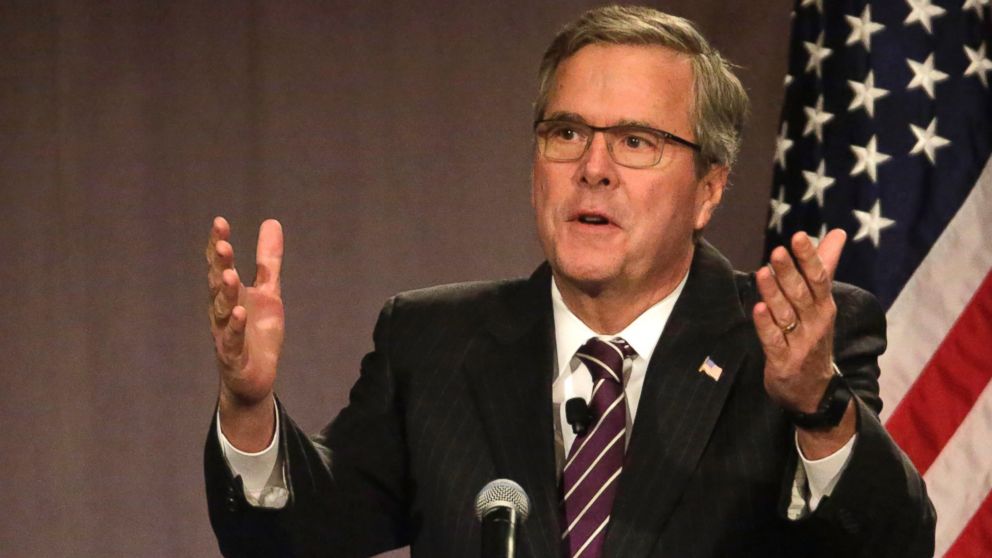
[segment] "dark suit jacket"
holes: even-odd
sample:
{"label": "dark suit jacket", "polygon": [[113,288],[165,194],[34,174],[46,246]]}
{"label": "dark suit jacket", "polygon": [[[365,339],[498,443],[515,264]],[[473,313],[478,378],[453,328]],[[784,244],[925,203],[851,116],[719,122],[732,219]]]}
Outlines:
{"label": "dark suit jacket", "polygon": [[[374,333],[375,350],[363,359],[361,375],[351,393],[349,406],[313,441],[296,427],[281,404],[281,448],[291,495],[285,510],[254,509],[244,501],[240,478],[232,478],[211,426],[205,458],[209,513],[223,553],[229,556],[367,556],[409,543],[415,557],[477,557],[481,538],[472,507],[478,490],[489,480],[506,477],[517,481],[531,497],[531,513],[518,536],[518,556],[545,558],[560,556],[559,503],[551,396],[554,339],[548,267],[544,265],[528,280],[453,285],[398,295],[384,306]],[[836,285],[835,359],[858,396],[858,438],[848,465],[832,495],[809,518],[791,522],[784,517],[797,464],[793,429],[763,388],[764,356],[749,315],[756,298],[753,276],[736,273],[716,250],[701,241],[686,284],[650,362],[605,544],[605,557],[822,556],[916,557],[932,555],[935,515],[919,475],[878,423],[877,357],[884,349],[884,315],[873,297],[850,286]],[[718,382],[697,371],[707,355],[724,369]]]}

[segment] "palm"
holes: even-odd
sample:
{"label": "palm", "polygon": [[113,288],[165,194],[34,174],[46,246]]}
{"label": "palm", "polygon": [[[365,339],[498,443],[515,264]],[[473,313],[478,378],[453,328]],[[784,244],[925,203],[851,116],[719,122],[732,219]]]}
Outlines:
{"label": "palm", "polygon": [[[262,399],[272,391],[279,357],[284,336],[284,308],[281,297],[266,287],[242,287],[242,302],[247,312],[247,319],[245,332],[244,355],[240,372],[235,369],[229,372],[237,379],[235,394],[246,400],[256,401]],[[228,385],[229,389],[236,386]]]}

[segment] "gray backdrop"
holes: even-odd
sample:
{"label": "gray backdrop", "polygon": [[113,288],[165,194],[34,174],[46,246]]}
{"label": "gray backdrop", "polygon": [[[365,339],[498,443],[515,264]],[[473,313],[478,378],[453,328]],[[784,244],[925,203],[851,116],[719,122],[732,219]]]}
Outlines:
{"label": "gray backdrop", "polygon": [[[278,389],[298,422],[315,431],[343,405],[379,308],[391,293],[437,283],[528,274],[540,260],[529,204],[530,111],[539,56],[558,27],[595,2],[337,2],[210,2],[64,1],[0,2],[0,301],[3,313],[0,323],[0,470],[4,479],[0,547],[3,556],[214,556],[218,552],[207,519],[201,472],[202,444],[214,404],[217,383],[206,317],[203,248],[213,214],[225,214],[233,223],[242,276],[251,277],[256,225],[268,215],[282,219],[286,232],[284,283],[288,329]],[[671,0],[657,5],[695,20],[735,64],[755,104],[741,163],[708,238],[744,269],[759,264],[786,53],[790,2]]]}

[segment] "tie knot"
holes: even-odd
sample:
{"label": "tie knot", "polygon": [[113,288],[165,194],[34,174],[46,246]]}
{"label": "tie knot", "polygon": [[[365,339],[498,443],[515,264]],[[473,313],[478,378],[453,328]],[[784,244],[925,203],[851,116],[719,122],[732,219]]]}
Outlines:
{"label": "tie knot", "polygon": [[596,381],[600,379],[610,379],[622,385],[623,362],[627,358],[636,355],[636,351],[623,339],[619,337],[606,341],[593,336],[577,350],[576,355],[587,367]]}

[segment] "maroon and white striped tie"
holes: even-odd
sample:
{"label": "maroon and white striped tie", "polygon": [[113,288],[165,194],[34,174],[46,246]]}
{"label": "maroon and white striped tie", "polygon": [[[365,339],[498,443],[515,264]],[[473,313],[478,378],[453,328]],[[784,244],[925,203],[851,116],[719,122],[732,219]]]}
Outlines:
{"label": "maroon and white striped tie", "polygon": [[622,375],[624,359],[637,354],[622,338],[615,338],[608,342],[592,337],[575,354],[591,372],[593,379],[593,390],[590,405],[594,423],[585,434],[575,438],[565,464],[563,475],[563,501],[564,521],[562,539],[569,558],[600,558],[625,453],[626,409]]}

